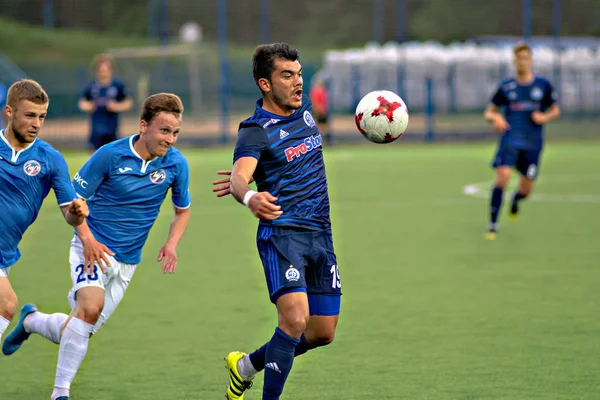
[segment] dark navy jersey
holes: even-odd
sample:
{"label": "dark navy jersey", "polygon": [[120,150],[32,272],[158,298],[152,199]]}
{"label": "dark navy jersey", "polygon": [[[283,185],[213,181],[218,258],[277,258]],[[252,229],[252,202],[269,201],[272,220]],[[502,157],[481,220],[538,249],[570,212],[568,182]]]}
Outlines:
{"label": "dark navy jersey", "polygon": [[109,100],[120,102],[126,99],[127,95],[125,85],[121,82],[117,80],[112,80],[110,84],[106,86],[101,85],[95,81],[89,84],[84,90],[82,94],[82,98],[94,103],[96,107],[91,116],[91,131],[92,135],[107,135],[116,133],[118,128],[118,114],[107,110],[106,105]]}
{"label": "dark navy jersey", "polygon": [[262,99],[257,101],[254,115],[240,124],[234,155],[234,164],[240,157],[254,157],[259,161],[253,176],[259,191],[266,191],[278,198],[276,203],[282,207],[283,215],[273,221],[261,221],[260,225],[268,225],[316,230],[330,229],[330,208],[326,175],[323,158],[321,136],[311,113],[311,103],[307,96],[303,96],[302,107],[289,116],[280,116],[265,111],[262,107]]}
{"label": "dark navy jersey", "polygon": [[528,150],[541,150],[543,146],[543,137],[542,126],[534,123],[531,117],[532,112],[536,111],[545,112],[556,102],[556,96],[553,87],[547,79],[536,76],[530,84],[519,84],[514,77],[503,81],[499,86],[491,101],[496,106],[504,109],[505,117],[510,127],[501,137],[500,145]]}

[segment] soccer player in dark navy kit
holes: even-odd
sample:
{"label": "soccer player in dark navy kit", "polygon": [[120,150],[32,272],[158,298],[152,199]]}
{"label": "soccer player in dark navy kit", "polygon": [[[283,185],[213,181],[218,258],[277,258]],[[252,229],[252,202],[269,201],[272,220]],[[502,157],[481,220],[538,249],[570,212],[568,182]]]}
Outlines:
{"label": "soccer player in dark navy kit", "polygon": [[512,196],[510,216],[514,220],[518,215],[520,201],[529,196],[539,172],[540,158],[543,147],[543,138],[542,125],[559,117],[560,111],[554,90],[549,81],[532,73],[532,49],[526,44],[520,43],[513,48],[516,77],[503,81],[498,88],[484,114],[486,120],[492,123],[496,132],[501,135],[497,152],[492,165],[497,170],[491,197],[491,219],[486,238],[491,240],[495,239],[498,229],[498,215],[501,208],[504,190],[510,179],[513,167],[521,174],[518,187]]}
{"label": "soccer player in dark navy kit", "polygon": [[79,109],[85,112],[91,113],[89,145],[93,152],[102,146],[116,140],[118,136],[119,113],[130,110],[132,106],[132,100],[128,97],[125,86],[123,83],[113,78],[113,70],[114,66],[111,58],[105,55],[99,55],[94,60],[92,64],[96,80],[90,83],[84,90],[78,104]]}
{"label": "soccer player in dark navy kit", "polygon": [[[332,241],[328,190],[319,131],[311,114],[311,103],[302,91],[303,79],[297,51],[282,43],[258,46],[253,57],[253,75],[263,97],[257,101],[254,115],[240,124],[230,184],[225,180],[218,181],[227,185],[215,189],[222,195],[230,191],[237,201],[247,206],[258,219],[257,245],[264,269],[271,301],[276,305],[279,323],[270,341],[252,353],[232,352],[226,358],[230,379],[227,391],[227,399],[242,399],[245,391],[258,371],[265,370],[262,400],[279,399],[295,357],[314,348],[332,343],[340,309],[341,283]],[[248,185],[254,178],[259,192],[252,191]]]}

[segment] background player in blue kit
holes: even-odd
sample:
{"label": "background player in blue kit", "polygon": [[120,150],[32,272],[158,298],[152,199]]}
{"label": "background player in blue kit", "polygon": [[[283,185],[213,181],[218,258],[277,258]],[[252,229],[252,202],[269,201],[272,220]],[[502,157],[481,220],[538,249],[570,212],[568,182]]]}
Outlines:
{"label": "background player in blue kit", "polygon": [[84,165],[75,176],[72,183],[78,195],[89,200],[90,215],[87,222],[78,227],[70,248],[70,262],[73,285],[68,297],[73,311],[69,317],[64,314],[47,315],[35,310],[28,315],[21,315],[22,323],[14,330],[20,330],[19,340],[13,340],[13,353],[31,333],[37,333],[60,345],[54,389],[51,400],[66,400],[70,394],[70,386],[87,351],[89,339],[106,321],[115,310],[122,298],[141,258],[141,251],[168,191],[171,188],[175,212],[166,244],[159,251],[158,260],[163,262],[163,273],[174,273],[177,266],[177,246],[186,229],[190,216],[189,171],[187,161],[179,151],[173,147],[179,135],[183,110],[182,101],[174,94],[160,93],[149,97],[144,103],[140,125],[140,134],[118,140],[99,149]]}
{"label": "background player in blue kit", "polygon": [[[265,369],[262,400],[279,399],[295,357],[319,346],[327,345],[333,340],[340,310],[341,283],[332,241],[329,198],[321,144],[321,137],[311,113],[311,103],[302,91],[303,79],[297,51],[282,43],[258,46],[253,57],[253,76],[262,93],[262,98],[257,101],[254,115],[240,124],[234,155],[234,164],[229,185],[227,179],[219,181],[226,184],[219,189],[223,195],[230,191],[237,201],[247,206],[260,221],[257,234],[257,246],[263,265],[271,301],[276,304],[279,323],[271,340],[249,355],[239,352],[232,352],[225,358],[231,376],[226,394],[229,399],[241,399],[256,373]],[[251,191],[248,185],[254,178],[259,192]]]}
{"label": "background player in blue kit", "polygon": [[106,144],[118,139],[119,113],[130,110],[132,106],[132,100],[127,94],[125,85],[120,81],[113,78],[113,71],[114,65],[112,59],[105,55],[98,55],[93,61],[92,66],[96,79],[86,86],[78,103],[79,109],[85,112],[91,113],[89,142],[91,150],[96,150]]}
{"label": "background player in blue kit", "polygon": [[8,278],[11,267],[16,264],[21,255],[18,246],[26,230],[36,219],[44,200],[49,193],[50,189],[54,190],[59,206],[67,222],[73,226],[80,225],[88,214],[88,207],[83,200],[78,199],[70,181],[67,165],[62,155],[50,145],[37,138],[46,118],[49,101],[47,94],[39,84],[32,80],[22,80],[12,84],[8,91],[6,105],[4,109],[8,118],[6,128],[0,131],[0,208],[2,212],[0,225],[0,341],[15,313],[18,301]]}
{"label": "background player in blue kit", "polygon": [[486,120],[492,123],[496,132],[502,135],[499,142],[498,150],[492,165],[497,170],[491,197],[491,219],[486,238],[494,240],[498,229],[498,215],[500,211],[505,187],[509,183],[513,166],[521,175],[519,185],[512,197],[510,216],[515,219],[519,210],[519,202],[530,194],[535,180],[539,172],[540,158],[543,147],[543,138],[542,125],[561,116],[554,89],[549,81],[532,73],[532,50],[527,44],[521,43],[513,48],[516,76],[503,81],[498,88],[484,114]]}

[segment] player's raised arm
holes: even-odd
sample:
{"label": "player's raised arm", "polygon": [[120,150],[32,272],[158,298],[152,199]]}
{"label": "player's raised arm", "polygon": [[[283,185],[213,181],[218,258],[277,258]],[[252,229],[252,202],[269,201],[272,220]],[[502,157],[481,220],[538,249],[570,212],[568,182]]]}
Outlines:
{"label": "player's raised arm", "polygon": [[241,157],[235,163],[231,175],[230,189],[232,195],[236,200],[249,208],[258,219],[273,220],[279,218],[283,213],[280,206],[275,204],[278,199],[267,192],[256,192],[250,189],[249,184],[258,162],[257,158],[251,157]]}
{"label": "player's raised arm", "polygon": [[241,126],[238,132],[238,136],[234,153],[234,166],[231,173],[230,184],[230,190],[233,197],[239,202],[250,208],[253,214],[259,219],[272,220],[276,219],[283,213],[280,206],[274,203],[278,200],[267,191],[257,192],[250,189],[249,184],[252,179],[262,153],[269,150],[269,141],[264,129],[260,126],[250,124],[246,126]]}

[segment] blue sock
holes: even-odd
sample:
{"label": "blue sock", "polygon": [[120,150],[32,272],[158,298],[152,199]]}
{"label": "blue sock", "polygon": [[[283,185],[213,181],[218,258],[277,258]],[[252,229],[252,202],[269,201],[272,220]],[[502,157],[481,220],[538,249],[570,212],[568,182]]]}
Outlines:
{"label": "blue sock", "polygon": [[[249,355],[250,360],[256,371],[260,371],[264,370],[266,353],[269,342],[266,342],[263,346],[251,353]],[[296,357],[306,353],[308,351],[317,347],[317,346],[312,344],[308,342],[303,334],[301,337],[299,342],[295,349],[294,357]]]}
{"label": "blue sock", "polygon": [[294,357],[295,348],[301,340],[289,336],[277,327],[267,347],[265,357],[265,365],[263,395],[262,400],[278,400],[282,392],[286,380],[292,368]]}
{"label": "blue sock", "polygon": [[491,201],[491,223],[496,225],[498,216],[501,206],[503,198],[503,188],[494,187],[492,192]]}

